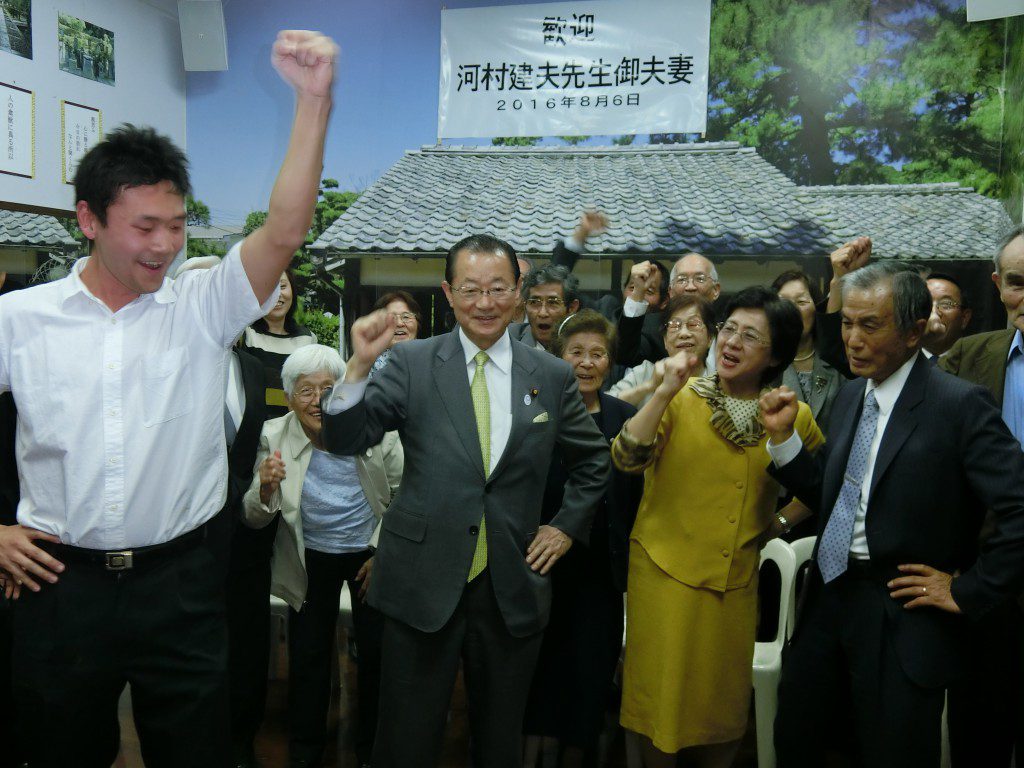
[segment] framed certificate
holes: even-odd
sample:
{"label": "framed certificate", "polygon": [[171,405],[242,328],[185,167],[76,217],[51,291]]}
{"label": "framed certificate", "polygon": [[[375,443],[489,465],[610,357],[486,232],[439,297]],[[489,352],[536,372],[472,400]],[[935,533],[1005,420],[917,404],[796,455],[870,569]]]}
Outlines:
{"label": "framed certificate", "polygon": [[62,182],[72,184],[77,165],[81,158],[102,136],[102,113],[99,109],[67,101],[61,99]]}
{"label": "framed certificate", "polygon": [[0,148],[0,173],[26,178],[35,178],[35,93],[26,89],[0,82],[0,98],[2,98],[3,120],[2,148]]}

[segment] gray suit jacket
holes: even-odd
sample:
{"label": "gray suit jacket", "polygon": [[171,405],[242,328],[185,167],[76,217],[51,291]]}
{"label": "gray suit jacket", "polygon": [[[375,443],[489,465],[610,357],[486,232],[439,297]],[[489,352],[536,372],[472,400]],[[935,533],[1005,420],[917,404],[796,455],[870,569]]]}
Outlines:
{"label": "gray suit jacket", "polygon": [[368,600],[385,614],[426,633],[440,630],[452,615],[465,588],[481,516],[486,515],[488,566],[499,607],[510,634],[523,638],[545,628],[551,603],[550,575],[535,574],[525,562],[526,550],[540,524],[541,505],[552,451],[558,443],[569,473],[562,506],[550,523],[581,543],[587,542],[594,509],[606,489],[610,468],[608,445],[584,406],[572,371],[566,362],[522,344],[512,344],[512,424],[507,446],[489,478],[485,478],[464,354],[456,332],[394,346],[389,364],[369,382],[363,401],[337,415],[324,414],[324,442],[329,451],[353,455],[379,442],[386,431],[398,430],[406,454],[402,483],[383,521]]}
{"label": "gray suit jacket", "polygon": [[[846,380],[839,371],[823,360],[820,355],[816,355],[812,372],[812,391],[807,402],[818,425],[824,431],[828,425],[833,403]],[[783,373],[782,384],[788,387],[796,393],[799,399],[803,399],[798,373],[791,364]]]}

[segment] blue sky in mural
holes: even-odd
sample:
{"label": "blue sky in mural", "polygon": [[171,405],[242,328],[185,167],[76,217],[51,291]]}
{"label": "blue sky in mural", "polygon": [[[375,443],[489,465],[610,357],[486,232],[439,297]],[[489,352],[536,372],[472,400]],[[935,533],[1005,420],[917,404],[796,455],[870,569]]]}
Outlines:
{"label": "blue sky in mural", "polygon": [[[279,28],[316,28],[337,39],[342,49],[335,108],[331,119],[324,175],[338,179],[341,189],[365,189],[408,150],[436,142],[437,104],[441,4],[427,0],[226,0],[224,4],[230,69],[226,72],[189,73],[187,87],[187,139],[196,196],[210,206],[214,224],[240,223],[249,211],[264,208],[283,153],[290,124],[292,103],[289,91],[269,64],[270,44]],[[456,8],[524,4],[523,0],[449,0],[445,7]]]}

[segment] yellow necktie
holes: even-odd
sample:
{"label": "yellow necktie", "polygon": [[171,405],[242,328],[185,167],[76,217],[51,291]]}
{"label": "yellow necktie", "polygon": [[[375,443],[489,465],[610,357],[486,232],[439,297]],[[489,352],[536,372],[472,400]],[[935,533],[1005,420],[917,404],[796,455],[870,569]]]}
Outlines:
{"label": "yellow necktie", "polygon": [[[484,367],[489,358],[483,350],[475,355],[476,367],[471,386],[471,394],[478,431],[485,477],[489,477],[490,467],[490,412],[489,397]],[[485,569],[487,564],[486,516],[482,516],[479,529],[477,542],[467,580],[471,581]]]}

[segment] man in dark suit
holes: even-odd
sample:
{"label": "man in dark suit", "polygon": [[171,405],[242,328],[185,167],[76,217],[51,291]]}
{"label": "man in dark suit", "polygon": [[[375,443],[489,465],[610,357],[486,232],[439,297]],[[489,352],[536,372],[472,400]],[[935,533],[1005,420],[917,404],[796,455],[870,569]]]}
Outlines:
{"label": "man in dark suit", "polygon": [[[519,766],[520,735],[525,701],[550,606],[549,570],[575,541],[587,541],[594,508],[604,492],[610,468],[607,445],[584,406],[571,368],[553,355],[510,341],[507,331],[519,290],[519,268],[510,245],[483,234],[461,240],[449,251],[443,287],[460,326],[453,333],[395,346],[387,367],[366,384],[369,367],[391,339],[393,320],[381,311],[360,319],[352,326],[353,352],[344,382],[324,401],[324,441],[331,452],[351,455],[379,442],[385,431],[398,429],[405,449],[404,479],[384,518],[367,599],[385,615],[380,715],[373,762],[375,768],[407,768],[436,765],[451,693],[461,658],[468,696],[473,765],[479,768]],[[569,475],[561,508],[548,525],[538,524],[548,465],[556,444],[561,450]]]}
{"label": "man in dark suit", "polygon": [[[948,715],[951,759],[954,767],[1008,768],[1015,749],[1019,762],[1024,753],[1024,601],[1006,603],[972,626],[969,673],[950,688]],[[1018,226],[1004,236],[997,250],[992,277],[1006,309],[1008,328],[960,339],[941,360],[938,366],[953,374],[987,388],[1000,408],[1005,422],[1018,441],[1024,441],[1024,347],[1020,329],[1024,327],[1024,226]],[[992,522],[988,520],[981,537],[982,544],[990,532]]]}
{"label": "man in dark suit", "polygon": [[[843,339],[856,380],[839,392],[829,430],[830,442],[815,460],[791,431],[796,412],[795,394],[786,389],[773,390],[762,398],[762,414],[778,479],[811,507],[820,510],[819,538],[802,614],[783,666],[775,738],[780,767],[822,765],[825,736],[849,700],[854,715],[848,726],[863,764],[877,766],[938,766],[944,688],[962,672],[968,619],[980,617],[1013,595],[1024,579],[1024,455],[985,390],[939,371],[919,354],[932,303],[925,281],[906,265],[882,261],[857,271],[843,281]],[[986,509],[996,510],[996,529],[976,561],[974,544]]]}

